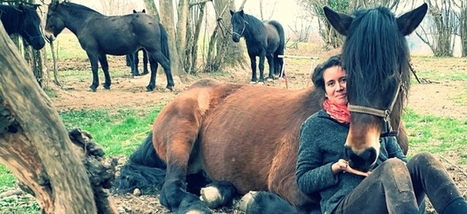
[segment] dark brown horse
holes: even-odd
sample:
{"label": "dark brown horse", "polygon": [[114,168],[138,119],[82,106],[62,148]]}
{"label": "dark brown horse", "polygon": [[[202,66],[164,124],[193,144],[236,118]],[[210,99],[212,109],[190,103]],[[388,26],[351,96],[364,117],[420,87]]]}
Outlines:
{"label": "dark brown horse", "polygon": [[[274,80],[274,75],[279,76],[281,72],[284,62],[279,56],[284,54],[285,44],[285,35],[283,27],[279,22],[274,20],[262,21],[251,15],[247,14],[242,10],[235,12],[230,10],[232,29],[233,27],[232,40],[235,42],[239,42],[242,36],[245,40],[248,54],[250,59],[252,74],[251,83],[256,83],[257,79],[260,84],[264,82],[264,62],[266,58],[269,66],[269,71],[268,80]],[[258,66],[259,70],[259,81],[257,78],[256,69],[257,68],[256,61],[257,56],[259,60]]]}
{"label": "dark brown horse", "polygon": [[[132,175],[142,175],[147,179],[152,177],[147,174],[166,169],[160,196],[161,203],[173,211],[200,210],[208,210],[198,198],[187,191],[187,183],[188,175],[200,172],[210,180],[230,183],[239,194],[244,194],[252,190],[261,190],[276,194],[296,207],[305,208],[319,201],[319,195],[306,195],[298,190],[295,175],[300,125],[311,115],[320,109],[323,98],[321,91],[314,88],[308,88],[300,90],[285,90],[262,86],[221,83],[209,80],[203,80],[194,84],[165,107],[154,121],[152,133],[139,149],[130,158],[117,181],[116,190],[130,190],[130,185],[142,185],[137,188],[160,184],[148,184],[143,182],[161,182],[159,173],[159,180],[136,180]],[[386,8],[369,9],[357,11],[353,17],[337,13],[326,7],[324,11],[331,24],[341,33],[347,36],[342,53],[343,64],[348,74],[347,90],[351,113],[351,120],[346,152],[354,168],[366,169],[374,163],[379,154],[379,139],[385,123],[398,133],[398,141],[406,154],[408,147],[407,136],[401,123],[402,110],[410,83],[409,50],[404,36],[413,32],[426,14],[427,4],[397,18]],[[224,200],[223,193],[216,192],[212,187],[200,191],[204,203],[212,207],[215,200]],[[262,199],[263,204],[250,207],[267,206]],[[256,198],[248,203],[256,203]],[[155,151],[150,147],[152,142]]]}
{"label": "dark brown horse", "polygon": [[137,13],[120,16],[106,16],[96,11],[81,5],[68,2],[59,3],[57,1],[49,5],[45,30],[52,33],[56,37],[66,27],[76,35],[79,41],[81,46],[86,52],[90,61],[93,79],[90,89],[94,92],[99,84],[98,71],[98,61],[99,61],[105,76],[104,89],[110,89],[111,82],[106,54],[117,55],[122,55],[131,54],[142,48],[148,51],[151,70],[151,75],[147,90],[151,91],[155,88],[156,72],[159,62],[164,69],[167,79],[167,84],[166,88],[173,90],[174,84],[170,64],[167,33],[163,26],[152,17],[144,13]]}
{"label": "dark brown horse", "polygon": [[8,35],[19,34],[25,40],[27,44],[32,46],[35,50],[39,50],[43,48],[45,44],[44,36],[42,35],[41,28],[41,20],[37,12],[37,6],[28,6],[21,4],[17,5],[19,6],[0,5],[0,18],[4,28]]}

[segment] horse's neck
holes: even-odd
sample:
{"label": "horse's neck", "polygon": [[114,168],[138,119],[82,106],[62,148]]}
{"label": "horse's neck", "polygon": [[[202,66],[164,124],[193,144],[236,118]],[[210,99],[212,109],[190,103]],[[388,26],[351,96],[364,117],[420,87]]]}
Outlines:
{"label": "horse's neck", "polygon": [[68,9],[70,10],[66,10],[66,12],[62,13],[61,14],[64,21],[66,27],[76,35],[83,27],[87,22],[88,20],[92,20],[105,15],[95,12],[78,9]]}
{"label": "horse's neck", "polygon": [[[245,29],[243,35],[247,43],[251,42],[254,43],[258,42],[259,38],[260,37],[253,35],[257,32],[260,32],[260,29],[254,29],[254,27],[252,25],[248,24],[245,27]],[[253,19],[253,17],[249,17],[248,22],[248,23],[252,23],[256,21],[256,20]]]}
{"label": "horse's neck", "polygon": [[22,29],[21,17],[21,13],[17,9],[12,7],[8,8],[5,7],[0,9],[5,11],[5,12],[1,14],[1,20],[8,35],[10,35],[16,33],[20,33],[21,27]]}

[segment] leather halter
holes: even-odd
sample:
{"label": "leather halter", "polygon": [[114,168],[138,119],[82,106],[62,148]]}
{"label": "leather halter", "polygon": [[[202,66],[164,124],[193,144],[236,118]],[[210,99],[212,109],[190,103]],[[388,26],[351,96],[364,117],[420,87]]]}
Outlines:
{"label": "leather halter", "polygon": [[242,30],[241,33],[234,32],[231,34],[237,34],[241,37],[242,37],[244,32],[246,28],[246,25],[249,24],[245,19],[243,19],[243,23],[244,25]]}
{"label": "leather halter", "polygon": [[398,128],[397,126],[397,130],[393,130],[390,119],[390,115],[401,90],[403,90],[404,83],[400,82],[399,81],[398,88],[388,109],[384,110],[374,108],[365,106],[353,105],[349,103],[348,104],[348,108],[350,112],[354,112],[359,113],[371,115],[383,118],[387,125],[388,130],[387,131],[386,135],[390,136],[394,136],[398,134]]}

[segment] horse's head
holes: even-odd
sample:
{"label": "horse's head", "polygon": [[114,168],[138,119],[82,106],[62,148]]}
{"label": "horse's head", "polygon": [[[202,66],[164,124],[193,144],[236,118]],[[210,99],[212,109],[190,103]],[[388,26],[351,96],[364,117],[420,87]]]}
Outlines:
{"label": "horse's head", "polygon": [[64,21],[61,17],[61,16],[57,11],[57,9],[61,6],[59,2],[55,1],[49,5],[49,10],[48,8],[46,23],[45,30],[50,33],[55,37],[62,32],[65,28],[66,26]]}
{"label": "horse's head", "polygon": [[18,9],[21,11],[23,24],[22,22],[22,28],[20,32],[21,36],[25,39],[27,43],[33,47],[34,49],[38,50],[43,48],[45,44],[45,41],[40,28],[41,26],[41,20],[39,16],[36,11],[37,7],[32,7],[24,6],[23,4],[19,4]]}
{"label": "horse's head", "polygon": [[350,127],[345,146],[345,154],[350,163],[351,167],[365,171],[370,169],[379,156],[380,146],[379,139],[383,132],[397,131],[401,119],[404,102],[406,98],[410,83],[410,55],[407,43],[404,36],[408,35],[416,29],[424,17],[427,11],[427,4],[423,5],[397,18],[386,8],[381,7],[356,11],[353,16],[338,13],[324,6],[325,14],[329,22],[338,32],[346,37],[342,50],[342,63],[348,75],[347,84],[348,103],[351,114]]}
{"label": "horse's head", "polygon": [[245,14],[243,10],[241,10],[237,12],[230,10],[231,18],[231,22],[233,30],[232,33],[232,40],[235,42],[239,42],[241,37],[242,37],[246,27],[247,23]]}

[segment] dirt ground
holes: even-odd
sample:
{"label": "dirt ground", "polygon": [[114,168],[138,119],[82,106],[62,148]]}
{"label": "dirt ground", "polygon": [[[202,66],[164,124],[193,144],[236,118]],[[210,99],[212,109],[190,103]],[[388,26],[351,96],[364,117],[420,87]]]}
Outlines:
{"label": "dirt ground", "polygon": [[[201,74],[196,77],[190,77],[181,82],[179,77],[175,77],[175,90],[171,92],[164,89],[166,83],[164,75],[157,75],[157,89],[152,92],[146,92],[145,87],[149,81],[149,76],[134,78],[130,76],[114,77],[111,90],[104,90],[101,85],[95,93],[88,90],[91,79],[90,71],[84,71],[89,73],[89,78],[82,81],[68,82],[62,82],[63,89],[58,88],[49,83],[49,87],[56,89],[57,96],[51,99],[57,111],[67,111],[73,109],[85,109],[100,108],[117,109],[123,106],[127,106],[135,108],[143,108],[150,105],[165,104],[169,102],[193,82],[204,77],[208,77],[230,82],[248,83],[250,78],[250,69],[230,69],[226,75],[211,75]],[[424,84],[413,83],[410,92],[408,106],[416,112],[422,114],[432,114],[438,116],[466,119],[467,115],[464,104],[452,101],[452,97],[461,96],[464,89],[463,82],[450,81],[434,82],[422,78]],[[113,195],[112,197],[117,205],[120,213],[171,213],[161,206],[156,196],[142,196],[127,194],[129,195]],[[461,154],[450,153],[444,154],[440,158],[446,166],[449,172],[459,185],[459,187],[465,196],[467,188],[467,166],[459,166],[455,164]],[[309,71],[308,67],[301,65],[294,65],[292,60],[286,59],[286,67],[288,74],[288,82],[289,90],[306,87],[308,82]],[[87,60],[80,59],[63,61],[59,63],[59,69],[67,69],[64,67],[90,69]],[[290,55],[311,55],[307,52],[317,53],[320,60],[338,52],[337,50],[330,51],[314,50],[288,50]],[[272,83],[268,83],[268,86],[273,87],[285,88],[285,80],[276,80]],[[124,66],[124,57],[111,59],[110,65]],[[232,207],[219,210],[215,210],[214,213],[233,213]],[[414,63],[415,70],[424,70],[426,65]],[[426,213],[436,213],[429,204]],[[310,60],[307,65],[313,65]],[[102,73],[100,73],[101,78],[102,82]]]}

